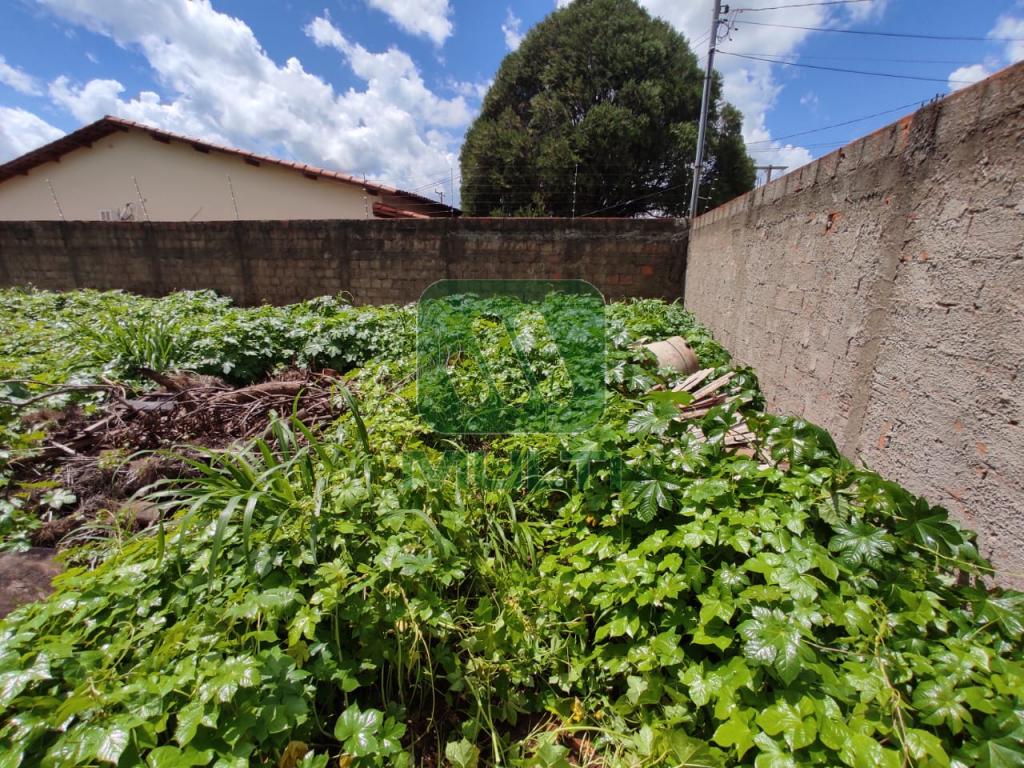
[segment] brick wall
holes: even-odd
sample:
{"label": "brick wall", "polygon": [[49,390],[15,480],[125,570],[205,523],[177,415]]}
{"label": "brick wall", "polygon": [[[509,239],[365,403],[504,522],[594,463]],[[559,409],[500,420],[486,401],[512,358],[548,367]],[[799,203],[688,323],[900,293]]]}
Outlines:
{"label": "brick wall", "polygon": [[668,220],[436,219],[432,220],[151,223],[55,222],[0,222],[0,285],[29,285],[58,291],[79,288],[120,289],[154,296],[181,289],[213,288],[245,304],[282,304],[346,290],[360,303],[403,303],[415,301],[429,284],[442,278],[553,279],[573,278],[589,280],[609,298],[632,296],[679,298],[682,294],[687,233],[686,224]]}
{"label": "brick wall", "polygon": [[773,410],[801,414],[831,430],[846,453],[949,509],[979,533],[982,550],[1002,569],[1002,581],[1024,586],[1024,309],[1024,65],[1018,65],[870,135],[698,219],[691,234],[684,301],[736,357],[756,368]]}

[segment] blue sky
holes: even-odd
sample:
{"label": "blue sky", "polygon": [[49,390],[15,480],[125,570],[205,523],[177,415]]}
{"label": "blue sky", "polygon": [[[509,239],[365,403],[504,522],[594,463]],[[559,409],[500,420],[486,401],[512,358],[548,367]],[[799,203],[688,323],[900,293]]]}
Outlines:
{"label": "blue sky", "polygon": [[[140,0],[0,0],[0,162],[109,113],[209,140],[354,173],[430,194],[458,171],[458,149],[501,60],[528,29],[568,0]],[[794,168],[913,110],[913,106],[1024,58],[1024,0],[866,0],[834,4],[800,0],[739,0],[732,4],[732,33],[721,49],[777,63],[721,54],[716,65],[725,78],[725,96],[745,113],[744,133],[755,160]],[[641,0],[642,5],[684,33],[702,57],[706,50],[711,0]],[[761,24],[982,38],[978,40],[924,40],[797,29]],[[886,78],[788,66],[783,62],[931,78],[927,80]],[[881,112],[887,113],[829,130],[817,129]]]}

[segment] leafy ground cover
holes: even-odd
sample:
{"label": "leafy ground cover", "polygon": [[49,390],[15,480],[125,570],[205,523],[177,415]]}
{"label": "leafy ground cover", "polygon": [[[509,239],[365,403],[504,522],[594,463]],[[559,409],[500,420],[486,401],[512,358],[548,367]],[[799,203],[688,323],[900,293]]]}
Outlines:
{"label": "leafy ground cover", "polygon": [[[634,343],[682,333],[709,367],[728,367],[729,356],[678,306],[644,300],[608,306],[605,413],[600,423],[577,435],[450,436],[434,433],[418,415],[412,310],[352,308],[333,298],[285,308],[238,309],[206,293],[147,300],[120,294],[0,293],[0,378],[24,380],[7,386],[2,438],[9,461],[40,444],[16,407],[46,386],[183,367],[249,384],[281,366],[331,367],[345,412],[313,431],[283,410],[261,437],[229,450],[193,450],[184,478],[159,482],[146,496],[168,515],[145,531],[113,539],[97,568],[69,568],[49,601],[22,608],[0,624],[0,765],[297,766],[798,766],[1013,766],[1024,762],[1024,595],[985,587],[990,571],[966,533],[940,509],[840,457],[830,436],[813,425],[764,413],[753,373],[741,370],[732,382],[735,398],[698,421],[702,441],[673,418],[680,398],[654,388],[671,384]],[[721,440],[740,410],[757,439],[752,456],[728,451]],[[66,393],[46,407],[101,411],[104,393]],[[16,540],[25,522],[10,516],[20,490],[7,487],[4,541]],[[500,369],[503,350],[494,344],[490,366]],[[468,363],[458,371],[464,382],[477,375]]]}

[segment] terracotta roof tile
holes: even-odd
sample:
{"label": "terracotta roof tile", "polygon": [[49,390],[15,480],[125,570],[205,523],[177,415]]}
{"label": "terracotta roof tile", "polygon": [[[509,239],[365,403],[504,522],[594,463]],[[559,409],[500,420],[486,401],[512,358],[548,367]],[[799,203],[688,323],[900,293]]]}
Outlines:
{"label": "terracotta roof tile", "polygon": [[215,151],[263,163],[292,169],[360,187],[370,192],[383,193],[406,199],[409,203],[426,212],[415,214],[410,211],[387,206],[392,211],[404,213],[410,217],[457,216],[461,214],[458,210],[426,197],[391,186],[366,181],[345,173],[257,154],[245,150],[216,144],[113,116],[106,116],[42,147],[25,154],[0,166],[0,184],[18,175],[27,174],[34,168],[47,162],[58,162],[63,155],[83,147],[90,147],[93,143],[119,131],[139,130],[163,141],[176,140],[210,151]]}

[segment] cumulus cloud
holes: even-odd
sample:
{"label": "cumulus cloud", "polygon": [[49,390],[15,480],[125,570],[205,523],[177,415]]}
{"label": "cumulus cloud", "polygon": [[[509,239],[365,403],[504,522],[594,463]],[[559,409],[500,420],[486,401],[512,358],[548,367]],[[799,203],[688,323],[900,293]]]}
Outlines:
{"label": "cumulus cloud", "polygon": [[457,161],[457,144],[473,113],[464,94],[445,98],[428,89],[411,57],[396,48],[374,53],[346,38],[326,14],[313,20],[304,31],[318,46],[336,49],[365,85],[340,93],[293,57],[280,64],[270,58],[245,22],[213,9],[209,0],[39,0],[63,19],[109,37],[122,46],[139,51],[146,57],[165,95],[146,90],[132,97],[118,80],[95,79],[80,85],[62,76],[49,85],[51,99],[83,123],[110,113],[202,138],[411,186],[446,174]]}
{"label": "cumulus cloud", "polygon": [[[814,156],[805,148],[773,141],[766,123],[767,115],[774,106],[781,90],[771,63],[751,61],[722,54],[716,59],[715,68],[723,76],[723,96],[744,114],[743,135],[758,163],[784,165],[792,169],[811,161]],[[791,56],[810,33],[806,30],[743,25],[741,15],[731,41],[721,48],[738,53],[766,54],[770,57]],[[830,14],[826,6],[793,7],[780,12],[757,13],[757,21],[811,27],[855,22],[881,17],[888,0],[877,0],[861,8],[859,3],[846,7],[845,15]],[[682,3],[677,0],[638,0],[650,13],[665,20],[687,37],[691,44],[701,41],[697,55],[703,57],[710,28],[710,12],[708,3]],[[555,0],[555,8],[566,8],[573,0]]]}
{"label": "cumulus cloud", "polygon": [[[802,29],[746,25],[741,13],[729,40],[720,46],[722,52],[716,59],[716,69],[723,75],[723,97],[734,104],[744,115],[743,136],[758,164],[784,165],[791,170],[813,160],[813,154],[806,148],[774,141],[767,126],[767,116],[774,107],[783,86],[779,84],[773,64],[730,56],[727,52],[763,55],[770,57],[791,57],[812,32]],[[641,0],[642,4],[652,13],[668,21],[691,41],[706,41],[710,30],[710,20],[707,4],[679,3],[674,0]],[[781,11],[766,11],[755,15],[758,22],[786,24],[791,26],[814,27],[849,23],[855,20],[849,13],[859,5],[853,4],[838,14],[826,6],[791,7]],[[872,13],[879,14],[884,8],[883,1]]]}
{"label": "cumulus cloud", "polygon": [[365,99],[377,99],[389,105],[399,105],[431,125],[454,128],[469,124],[473,114],[462,96],[452,99],[441,99],[426,87],[415,64],[407,54],[396,48],[390,48],[384,53],[372,53],[360,45],[347,40],[339,29],[326,16],[317,18],[306,27],[306,33],[318,46],[334,48],[345,56],[354,72],[369,85]]}
{"label": "cumulus cloud", "polygon": [[450,18],[452,11],[448,0],[367,0],[368,5],[387,14],[400,28],[411,34],[425,37],[433,41],[437,46],[441,46],[453,31],[453,25]]}
{"label": "cumulus cloud", "polygon": [[961,67],[953,71],[949,76],[949,89],[954,92],[984,79],[993,73],[983,64],[976,64],[968,66]]}
{"label": "cumulus cloud", "polygon": [[65,133],[33,113],[19,108],[0,107],[0,162],[5,162],[58,138]]}
{"label": "cumulus cloud", "polygon": [[36,79],[19,68],[7,63],[4,57],[0,54],[0,82],[25,95],[38,95],[42,92],[39,84]]}
{"label": "cumulus cloud", "polygon": [[518,49],[525,35],[521,30],[522,20],[514,14],[510,7],[507,11],[506,20],[501,26],[507,48],[511,51]]}
{"label": "cumulus cloud", "polygon": [[[1007,65],[1015,63],[1024,59],[1024,16],[1018,17],[1008,14],[1000,17],[988,36],[994,38],[1011,40],[1005,44],[1004,58]],[[1024,7],[1024,2],[1017,5]]]}
{"label": "cumulus cloud", "polygon": [[[995,25],[987,36],[1006,43],[1001,55],[990,58],[981,63],[958,68],[949,75],[949,91],[956,91],[988,77],[1000,68],[1024,60],[1024,17],[1011,14],[1005,14],[999,17]],[[1024,2],[1017,2],[1018,7],[1024,7]]]}

